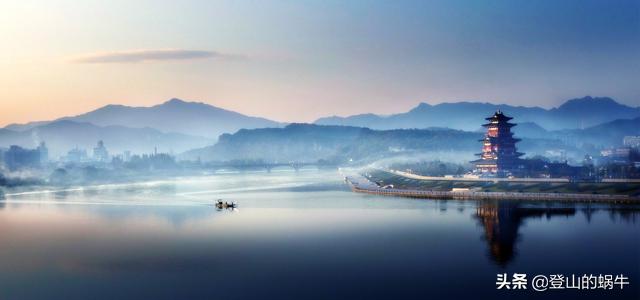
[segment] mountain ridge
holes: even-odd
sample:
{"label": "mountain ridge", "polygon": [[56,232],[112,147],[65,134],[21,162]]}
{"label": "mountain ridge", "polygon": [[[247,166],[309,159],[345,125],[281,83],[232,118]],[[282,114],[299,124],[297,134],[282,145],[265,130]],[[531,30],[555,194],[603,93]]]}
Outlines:
{"label": "mountain ridge", "polygon": [[313,124],[326,125],[347,125],[365,127],[382,130],[398,128],[412,128],[445,127],[470,131],[475,130],[484,119],[498,109],[515,118],[514,122],[533,122],[547,130],[553,130],[572,129],[589,127],[619,119],[631,119],[640,116],[640,107],[633,107],[621,104],[608,97],[586,97],[567,100],[558,107],[547,109],[535,106],[516,106],[505,104],[494,104],[487,102],[462,101],[458,102],[446,102],[433,105],[422,102],[406,112],[388,115],[361,114],[344,117],[334,116],[317,119]]}
{"label": "mountain ridge", "polygon": [[162,103],[151,106],[129,106],[118,104],[109,104],[88,112],[72,116],[61,117],[52,121],[41,121],[24,124],[10,124],[4,128],[16,131],[28,130],[32,128],[52,122],[63,120],[68,120],[91,123],[100,126],[120,125],[131,128],[153,128],[166,133],[178,133],[209,138],[215,138],[224,133],[231,133],[243,128],[279,127],[281,123],[264,118],[250,116],[204,103],[185,101],[177,98],[173,98]]}
{"label": "mountain ridge", "polygon": [[[458,102],[447,102],[434,105],[422,102],[407,112],[387,115],[368,113],[359,114],[346,117],[332,116],[318,119],[312,124],[364,127],[379,130],[419,128],[448,128],[469,131],[477,131],[485,117],[499,109],[515,119],[514,123],[521,123],[520,131],[539,137],[548,131],[587,128],[619,119],[632,119],[640,116],[640,107],[633,107],[621,104],[608,97],[587,97],[567,100],[559,106],[549,109],[533,106],[519,106],[467,100]],[[177,133],[214,139],[225,133],[233,133],[241,129],[281,127],[285,124],[263,118],[250,116],[201,102],[185,101],[175,97],[162,103],[150,106],[129,106],[118,104],[110,104],[82,114],[64,117],[51,121],[41,121],[24,124],[12,124],[3,128],[15,131],[24,131],[56,121],[67,120],[89,123],[100,126],[120,125],[129,128],[153,128],[165,133]]]}
{"label": "mountain ridge", "polygon": [[[216,144],[198,149],[193,149],[179,155],[180,159],[193,160],[250,160],[283,161],[294,160],[308,162],[323,160],[331,161],[337,159],[341,162],[348,160],[366,159],[370,160],[381,159],[396,155],[421,153],[432,155],[429,159],[442,158],[458,160],[464,162],[472,159],[482,145],[477,141],[484,135],[484,131],[467,131],[445,128],[376,130],[363,127],[332,125],[302,124],[291,124],[281,128],[244,129],[232,134],[224,134]],[[621,119],[583,129],[548,131],[533,123],[521,123],[523,131],[517,131],[519,126],[514,127],[515,136],[522,139],[519,148],[529,156],[544,155],[548,149],[563,149],[575,159],[581,159],[586,154],[596,155],[604,147],[618,146],[622,144],[622,138],[627,135],[640,135],[640,117],[632,119]]]}

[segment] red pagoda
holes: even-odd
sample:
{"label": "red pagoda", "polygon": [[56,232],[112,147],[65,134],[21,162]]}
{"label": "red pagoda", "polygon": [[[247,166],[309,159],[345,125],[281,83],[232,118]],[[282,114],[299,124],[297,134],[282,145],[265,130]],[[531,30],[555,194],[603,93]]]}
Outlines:
{"label": "red pagoda", "polygon": [[497,176],[501,177],[515,174],[521,162],[520,156],[524,155],[516,150],[516,144],[521,139],[514,138],[510,128],[517,125],[509,122],[512,118],[505,116],[499,109],[494,115],[486,119],[489,123],[481,125],[487,129],[485,138],[480,140],[483,144],[482,153],[477,154],[481,158],[472,162],[475,166],[476,172],[484,175]]}

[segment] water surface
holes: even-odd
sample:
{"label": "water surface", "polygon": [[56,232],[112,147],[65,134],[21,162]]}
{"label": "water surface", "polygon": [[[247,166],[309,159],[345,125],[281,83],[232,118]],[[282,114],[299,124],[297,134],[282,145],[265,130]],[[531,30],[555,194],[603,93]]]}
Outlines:
{"label": "water surface", "polygon": [[[108,185],[14,194],[9,190],[0,205],[0,299],[303,299],[418,299],[437,297],[567,298],[577,296],[596,299],[611,296],[638,299],[640,283],[640,210],[633,206],[626,206],[500,201],[443,201],[385,197],[352,193],[336,171],[303,170],[299,172],[276,170],[270,173],[232,173],[123,185]],[[495,289],[496,274],[514,272],[530,274],[625,274],[632,283],[622,291],[504,291]],[[218,210],[211,204],[219,198],[240,203],[238,211]]]}

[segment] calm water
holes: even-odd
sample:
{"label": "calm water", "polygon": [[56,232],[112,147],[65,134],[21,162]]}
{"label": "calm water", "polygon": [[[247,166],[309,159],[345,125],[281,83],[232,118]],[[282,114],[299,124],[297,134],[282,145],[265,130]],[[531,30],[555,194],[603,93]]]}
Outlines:
{"label": "calm water", "polygon": [[[640,209],[627,206],[513,203],[509,202],[419,200],[356,194],[349,191],[337,172],[306,170],[297,173],[284,171],[268,173],[233,173],[139,184],[103,186],[63,191],[7,195],[0,205],[0,299],[155,299],[170,298],[193,299],[423,299],[442,296],[567,298],[577,296],[598,299],[609,295],[638,300],[640,292]],[[621,291],[559,291],[533,292],[495,290],[496,273],[539,274],[625,274],[632,284]],[[216,198],[239,201],[241,207],[237,211],[218,210],[211,205]]]}

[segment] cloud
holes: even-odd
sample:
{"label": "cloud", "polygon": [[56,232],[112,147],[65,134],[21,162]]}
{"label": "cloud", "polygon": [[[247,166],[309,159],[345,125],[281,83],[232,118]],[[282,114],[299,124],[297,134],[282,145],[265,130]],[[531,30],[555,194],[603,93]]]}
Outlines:
{"label": "cloud", "polygon": [[150,50],[136,50],[120,51],[96,53],[83,55],[72,59],[71,61],[75,63],[93,64],[112,63],[135,63],[157,61],[188,60],[200,59],[223,58],[227,59],[240,58],[242,57],[238,55],[224,54],[213,51],[195,50],[173,49],[152,49]]}

